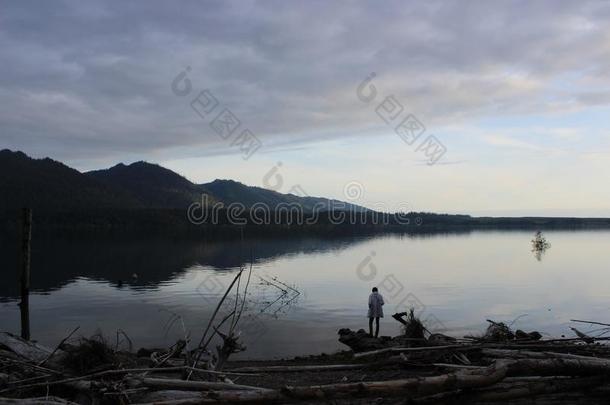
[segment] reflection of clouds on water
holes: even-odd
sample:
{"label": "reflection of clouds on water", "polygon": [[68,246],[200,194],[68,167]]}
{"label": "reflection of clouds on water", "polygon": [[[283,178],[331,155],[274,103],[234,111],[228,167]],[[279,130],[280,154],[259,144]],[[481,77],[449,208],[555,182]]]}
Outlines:
{"label": "reflection of clouds on water", "polygon": [[[569,319],[589,319],[591,314],[608,312],[610,274],[606,270],[610,257],[610,232],[545,232],[554,249],[541,263],[534,260],[527,244],[532,237],[532,232],[475,232],[463,235],[441,235],[416,238],[396,237],[329,241],[326,249],[318,249],[323,241],[278,241],[276,252],[291,253],[272,256],[272,240],[266,241],[265,258],[255,259],[249,293],[248,315],[244,315],[244,330],[240,338],[249,348],[237,358],[254,358],[287,356],[342,349],[336,334],[339,327],[366,328],[366,307],[370,286],[356,277],[355,267],[374,250],[373,264],[378,268],[379,285],[389,273],[401,283],[386,283],[388,300],[411,292],[426,305],[426,313],[434,314],[447,328],[450,335],[459,336],[485,331],[487,318],[509,323],[521,314],[529,314],[513,326],[526,330],[535,330],[554,336],[569,334]],[[53,288],[46,296],[34,291],[31,298],[32,335],[43,343],[52,347],[77,326],[81,335],[90,335],[100,328],[108,337],[121,328],[129,335],[136,347],[168,347],[183,337],[182,326],[176,322],[166,336],[164,327],[168,321],[168,311],[179,314],[192,337],[198,340],[218,301],[218,295],[207,301],[196,290],[209,274],[227,287],[235,276],[235,268],[219,269],[212,265],[220,254],[235,255],[234,245],[213,248],[202,243],[181,244],[172,242],[128,244],[116,241],[83,248],[72,257],[66,253],[84,244],[55,244],[46,248],[38,245],[34,258],[32,280],[39,292],[45,284]],[[0,304],[0,329],[19,333],[19,312],[16,301]],[[302,293],[291,302],[285,286],[266,285],[256,275],[272,282],[274,277]],[[385,334],[399,333],[399,324],[386,315],[381,327]],[[137,282],[129,280],[119,289],[113,281],[121,274],[130,275],[135,272],[139,275]],[[250,339],[261,329],[269,331],[255,340]],[[255,313],[273,303],[264,314],[254,318]],[[330,253],[341,245],[341,256]]]}

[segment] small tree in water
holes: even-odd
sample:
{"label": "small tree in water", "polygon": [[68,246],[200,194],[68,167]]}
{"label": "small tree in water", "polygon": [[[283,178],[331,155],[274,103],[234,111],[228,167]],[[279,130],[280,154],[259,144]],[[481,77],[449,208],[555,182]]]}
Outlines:
{"label": "small tree in water", "polygon": [[534,238],[531,242],[532,244],[532,251],[535,255],[538,261],[541,261],[543,255],[552,245],[547,241],[545,237],[541,231],[537,231]]}

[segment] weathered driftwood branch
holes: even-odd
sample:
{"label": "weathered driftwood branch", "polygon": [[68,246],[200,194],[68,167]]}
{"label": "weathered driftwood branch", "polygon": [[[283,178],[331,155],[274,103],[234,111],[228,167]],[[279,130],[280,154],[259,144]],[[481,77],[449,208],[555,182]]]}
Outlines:
{"label": "weathered driftwood branch", "polygon": [[403,318],[409,314],[407,312],[403,312],[401,313],[396,313],[392,315],[392,319],[393,318],[400,323],[406,326],[408,325],[408,322]]}
{"label": "weathered driftwood branch", "polygon": [[221,332],[216,328],[214,328],[217,334],[221,337],[223,342],[222,346],[219,345],[216,347],[217,351],[217,355],[218,359],[215,368],[218,371],[220,371],[231,354],[237,353],[241,351],[245,350],[245,347],[238,342],[238,337],[231,332],[230,331],[228,335]]}
{"label": "weathered driftwood branch", "polygon": [[511,350],[501,349],[485,348],[480,351],[483,355],[496,358],[519,359],[527,358],[534,359],[550,359],[561,358],[588,361],[603,361],[610,362],[610,359],[606,359],[598,357],[585,356],[566,353],[550,352],[551,351],[539,352],[524,350]]}
{"label": "weathered driftwood branch", "polygon": [[51,396],[46,397],[42,397],[21,399],[9,398],[4,398],[0,397],[0,404],[7,405],[11,404],[26,405],[36,405],[45,404],[52,405],[56,404],[67,405],[78,405],[77,403],[71,402],[66,400],[62,398]]}
{"label": "weathered driftwood branch", "polygon": [[430,351],[449,350],[475,350],[480,349],[483,345],[448,345],[444,346],[437,346],[415,347],[411,348],[399,347],[393,347],[376,350],[367,352],[357,353],[354,354],[354,358],[360,358],[370,356],[374,356],[379,354],[390,353],[422,352]]}
{"label": "weathered driftwood branch", "polygon": [[[592,350],[603,349],[596,346],[558,345],[550,345],[539,342],[536,344],[518,344],[512,343],[498,344],[492,343],[470,344],[462,344],[438,346],[434,346],[414,347],[410,348],[404,347],[391,347],[365,352],[355,353],[353,358],[359,358],[377,355],[387,353],[403,353],[416,352],[439,351],[446,350],[467,351],[483,349],[505,349],[509,352],[513,352],[520,349],[531,350],[576,350],[580,349],[587,350]],[[607,353],[610,355],[610,351]],[[578,340],[583,340],[579,338]]]}
{"label": "weathered driftwood branch", "polygon": [[232,390],[255,391],[266,391],[267,389],[253,386],[205,381],[188,381],[176,379],[156,378],[142,378],[134,377],[129,384],[132,386],[144,386],[153,388],[170,389],[175,389],[199,391],[204,390]]}
{"label": "weathered driftwood branch", "polygon": [[220,372],[204,369],[195,368],[188,366],[179,366],[177,367],[153,368],[141,368],[114,370],[107,370],[83,376],[74,377],[37,383],[26,384],[17,385],[1,390],[0,393],[8,392],[12,391],[30,389],[58,385],[62,385],[80,381],[91,380],[98,378],[110,376],[124,375],[140,373],[161,372],[183,371],[184,370],[191,371],[197,373],[227,375],[233,375],[250,376],[255,375],[250,373]]}
{"label": "weathered driftwood branch", "polygon": [[346,364],[329,364],[282,366],[252,366],[230,369],[229,372],[242,373],[247,373],[237,375],[256,375],[254,374],[248,374],[257,372],[264,373],[302,372],[325,371],[353,370],[368,369],[378,369],[387,366],[394,366],[402,363],[405,361],[398,356],[394,356],[383,360],[373,362]]}
{"label": "weathered driftwood branch", "polygon": [[458,364],[440,363],[432,363],[433,366],[441,368],[450,369],[454,369],[459,370],[463,369],[476,370],[484,369],[487,367],[483,366],[479,366],[465,365]]}
{"label": "weathered driftwood branch", "polygon": [[[595,346],[591,346],[568,344],[550,344],[553,342],[557,342],[560,340],[549,340],[547,341],[541,341],[533,343],[529,343],[521,342],[517,344],[516,343],[498,344],[489,343],[480,345],[481,347],[490,348],[521,349],[544,350],[548,350],[549,348],[558,349],[579,350],[577,349],[590,350],[601,347]],[[579,338],[573,338],[575,339],[561,340],[563,342],[572,341],[570,342],[583,341]],[[595,340],[607,340],[604,338],[595,338]]]}
{"label": "weathered driftwood branch", "polygon": [[315,365],[293,366],[277,366],[255,367],[244,367],[228,370],[232,372],[243,373],[272,373],[295,372],[327,371],[346,370],[354,370],[368,367],[371,365],[365,364],[335,364],[333,365]]}
{"label": "weathered driftwood branch", "polygon": [[610,374],[610,359],[551,352],[512,351],[508,350],[488,349],[483,349],[482,354],[492,357],[499,357],[503,359],[510,358],[516,359],[509,363],[509,375],[567,375],[576,376],[600,374]]}
{"label": "weathered driftwood branch", "polygon": [[62,372],[45,367],[38,366],[24,361],[13,358],[3,357],[2,360],[3,363],[9,363],[34,370],[42,372],[47,373],[58,375],[63,375]]}
{"label": "weathered driftwood branch", "polygon": [[500,361],[494,365],[475,372],[467,371],[437,376],[386,381],[335,384],[312,386],[287,386],[281,390],[239,391],[211,391],[207,393],[201,393],[198,397],[156,403],[168,405],[189,404],[212,402],[251,402],[255,401],[264,402],[321,399],[355,396],[398,396],[417,397],[455,389],[475,388],[489,386],[500,381],[505,377],[508,370],[507,363]]}
{"label": "weathered driftwood branch", "polygon": [[151,353],[150,358],[155,364],[156,367],[160,367],[166,364],[169,359],[175,357],[179,356],[183,351],[187,345],[187,340],[178,340],[174,345],[167,350],[160,352],[155,352]]}
{"label": "weathered driftwood branch", "polygon": [[372,350],[376,350],[399,346],[395,342],[383,340],[372,336],[362,329],[355,331],[347,328],[343,328],[338,331],[339,341],[349,347],[355,352],[364,352]]}
{"label": "weathered driftwood branch", "polygon": [[489,386],[502,380],[508,372],[508,362],[499,361],[483,370],[471,371],[464,371],[436,376],[385,381],[335,384],[306,387],[287,387],[282,391],[289,396],[302,399],[319,398],[330,398],[349,395],[402,395],[410,397],[422,396],[455,389],[473,388]]}
{"label": "weathered driftwood branch", "polygon": [[200,395],[192,391],[176,390],[160,390],[145,393],[137,397],[137,401],[140,403],[152,404],[165,403],[177,403],[177,401],[197,401],[194,403],[202,403],[203,400]]}
{"label": "weathered driftwood branch", "polygon": [[25,340],[10,333],[4,332],[0,332],[0,347],[4,346],[9,350],[17,354],[23,358],[36,363],[42,362],[44,360],[52,353],[52,350],[36,343],[30,342]]}
{"label": "weathered driftwood branch", "polygon": [[589,344],[591,344],[595,342],[595,340],[593,337],[589,336],[575,328],[571,327],[570,329],[581,339],[585,342]]}
{"label": "weathered driftwood branch", "polygon": [[80,327],[81,326],[77,326],[70,334],[65,337],[47,357],[38,363],[38,366],[41,366],[51,359],[53,355],[54,355],[59,351],[61,347]]}
{"label": "weathered driftwood branch", "polygon": [[610,324],[593,321],[583,320],[579,320],[571,319],[570,322],[585,323],[595,325],[606,326],[610,327]]}

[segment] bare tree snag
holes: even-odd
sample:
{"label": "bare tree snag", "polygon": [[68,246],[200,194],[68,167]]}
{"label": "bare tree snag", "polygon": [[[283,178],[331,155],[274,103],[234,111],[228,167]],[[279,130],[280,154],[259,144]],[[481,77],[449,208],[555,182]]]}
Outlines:
{"label": "bare tree snag", "polygon": [[20,272],[20,277],[21,299],[19,306],[20,306],[21,319],[21,337],[26,340],[30,340],[29,298],[31,257],[31,241],[32,219],[32,210],[28,208],[23,208],[22,229],[22,248]]}

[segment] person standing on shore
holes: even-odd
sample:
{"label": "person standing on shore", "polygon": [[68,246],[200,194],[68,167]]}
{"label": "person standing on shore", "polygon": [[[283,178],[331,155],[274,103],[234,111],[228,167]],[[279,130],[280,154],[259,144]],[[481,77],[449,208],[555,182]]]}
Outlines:
{"label": "person standing on shore", "polygon": [[378,288],[374,287],[369,297],[368,304],[369,331],[369,335],[373,336],[373,319],[376,323],[375,336],[377,338],[379,334],[379,321],[383,316],[383,310],[384,300],[382,295],[378,293]]}

